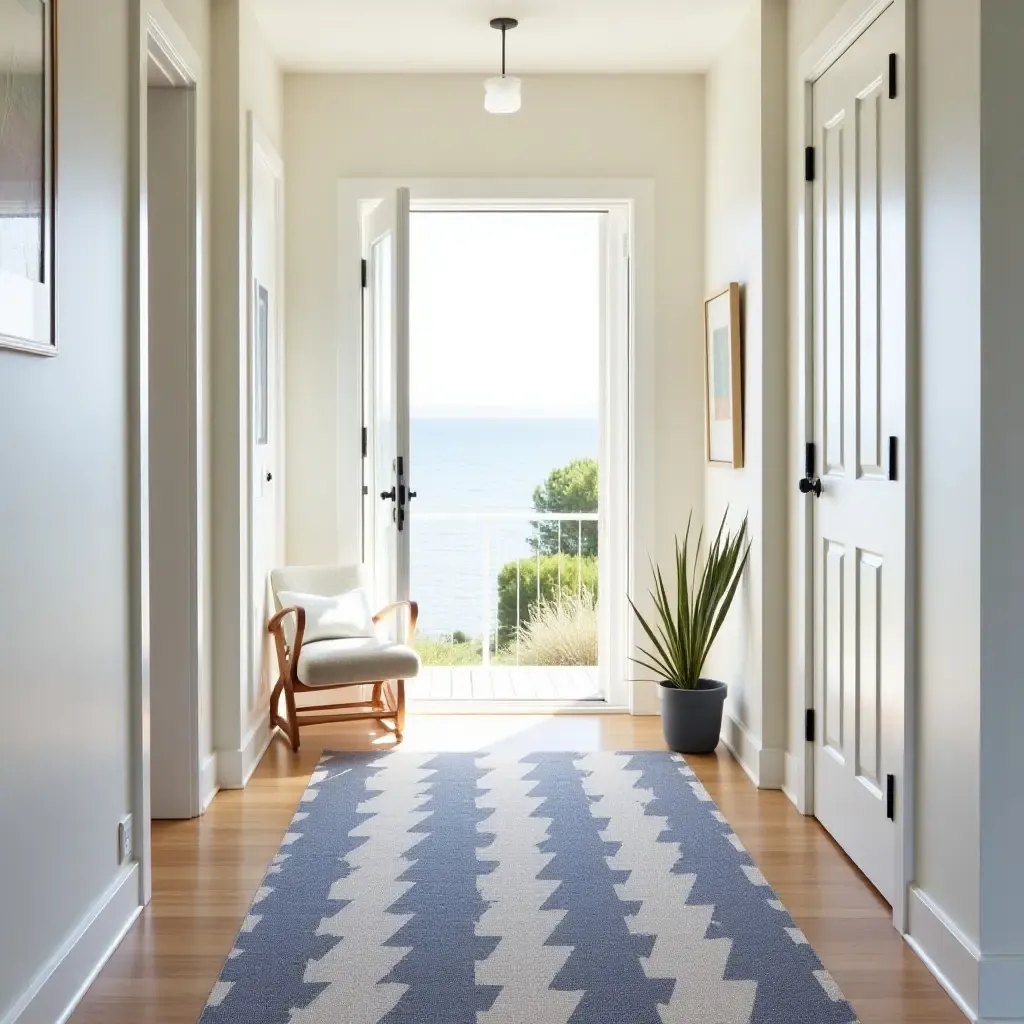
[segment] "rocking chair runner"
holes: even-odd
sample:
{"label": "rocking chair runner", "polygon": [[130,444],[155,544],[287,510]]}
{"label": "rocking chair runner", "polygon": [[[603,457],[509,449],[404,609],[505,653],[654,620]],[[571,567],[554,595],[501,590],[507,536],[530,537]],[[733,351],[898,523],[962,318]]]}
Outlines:
{"label": "rocking chair runner", "polygon": [[[281,607],[280,593],[301,592],[323,596],[335,595],[361,585],[363,573],[356,567],[310,567],[274,570],[270,578],[277,612],[267,625],[275,644],[280,675],[270,700],[271,727],[279,727],[288,738],[294,751],[299,750],[301,726],[372,719],[384,724],[393,723],[396,741],[400,743],[405,726],[406,709],[405,682],[419,673],[419,658],[411,647],[372,636],[317,640],[305,643],[306,609],[297,606]],[[351,686],[373,686],[369,700],[299,708],[294,694]],[[371,618],[374,627],[403,611],[408,615],[408,638],[411,644],[418,617],[418,605],[412,601],[401,601],[388,605]],[[279,715],[280,696],[284,695],[287,717]]]}

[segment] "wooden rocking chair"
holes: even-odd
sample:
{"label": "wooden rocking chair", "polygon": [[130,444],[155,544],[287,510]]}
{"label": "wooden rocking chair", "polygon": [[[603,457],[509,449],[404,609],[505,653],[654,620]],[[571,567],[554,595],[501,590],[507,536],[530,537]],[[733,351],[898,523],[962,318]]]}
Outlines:
{"label": "wooden rocking chair", "polygon": [[[408,601],[392,603],[373,616],[364,636],[346,635],[305,640],[308,614],[299,602],[284,606],[280,595],[309,595],[314,598],[331,598],[362,587],[364,580],[360,567],[319,566],[283,568],[270,573],[276,612],[267,626],[275,641],[279,673],[270,701],[271,728],[279,727],[289,740],[294,751],[299,750],[301,726],[361,720],[375,720],[394,729],[396,742],[401,741],[405,726],[406,710],[405,681],[417,676],[421,662],[413,647],[375,635],[378,625],[403,611],[407,616],[406,638],[411,645],[418,617],[418,604]],[[353,686],[372,686],[370,699],[298,708],[294,695]],[[287,718],[279,714],[280,696],[284,695]]]}

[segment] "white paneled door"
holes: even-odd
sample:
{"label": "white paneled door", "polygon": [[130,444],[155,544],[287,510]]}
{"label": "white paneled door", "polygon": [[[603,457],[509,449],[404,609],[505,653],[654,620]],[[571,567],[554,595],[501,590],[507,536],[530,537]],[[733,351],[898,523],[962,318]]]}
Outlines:
{"label": "white paneled door", "polygon": [[368,526],[372,531],[372,563],[376,605],[409,598],[410,533],[409,400],[409,321],[410,195],[408,189],[399,189],[395,195],[386,197],[363,216],[363,249],[366,271],[364,322],[368,368],[368,404],[374,418],[367,431],[366,474]]}
{"label": "white paneled door", "polygon": [[[905,103],[902,86],[890,74],[902,66],[900,29],[895,10],[890,7],[816,83],[813,90],[814,160],[814,435],[816,464],[800,487],[814,504],[814,813],[890,903],[897,899],[897,824],[903,756],[906,608],[906,490],[903,460],[906,435],[906,300]],[[820,473],[820,494],[816,496],[814,470]]]}

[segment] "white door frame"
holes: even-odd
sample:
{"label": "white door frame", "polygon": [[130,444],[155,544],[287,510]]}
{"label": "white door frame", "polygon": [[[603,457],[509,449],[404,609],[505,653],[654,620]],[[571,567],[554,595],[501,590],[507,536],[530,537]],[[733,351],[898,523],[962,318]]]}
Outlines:
{"label": "white door frame", "polygon": [[[890,6],[897,12],[902,27],[904,59],[897,66],[898,86],[906,97],[906,283],[906,437],[902,446],[900,470],[906,483],[906,579],[904,693],[902,713],[903,757],[896,802],[896,866],[897,896],[893,904],[893,925],[903,934],[907,931],[909,888],[914,876],[914,828],[916,777],[916,721],[917,651],[916,608],[916,501],[918,454],[917,411],[918,347],[915,297],[917,293],[916,196],[915,101],[916,61],[914,26],[915,0],[850,0],[799,60],[799,116],[805,146],[814,145],[813,85]],[[796,313],[798,340],[797,406],[806,441],[815,438],[814,407],[814,207],[813,184],[803,182],[803,160],[795,160],[790,164],[802,187],[797,258],[799,289]],[[798,542],[795,546],[798,588],[793,605],[796,614],[801,616],[804,708],[814,708],[814,677],[813,498],[807,497],[797,518]],[[805,741],[800,754],[803,784],[796,797],[802,813],[814,814],[814,744]],[[798,465],[803,466],[802,447]]]}
{"label": "white door frame", "polygon": [[[630,261],[630,280],[619,301],[629,304],[621,321],[629,324],[628,350],[623,361],[626,393],[621,417],[628,440],[622,453],[629,484],[621,500],[625,525],[622,542],[621,577],[623,627],[619,633],[621,650],[613,652],[608,661],[612,675],[606,686],[609,710],[625,707],[633,714],[657,714],[657,695],[649,682],[629,683],[633,675],[626,656],[635,650],[635,624],[623,595],[634,592],[635,569],[646,564],[647,553],[654,550],[654,511],[650,503],[637,502],[636,495],[649,493],[655,478],[654,452],[654,183],[641,179],[345,179],[339,183],[339,259],[342,292],[348,321],[342,328],[349,336],[362,339],[361,302],[355,291],[359,284],[355,261],[361,253],[361,210],[365,204],[405,186],[411,190],[413,209],[457,209],[590,210],[624,218],[630,249],[623,255]],[[351,481],[341,481],[340,486],[347,489]],[[603,602],[611,613],[611,602]],[[342,504],[348,495],[339,495]]]}
{"label": "white door frame", "polygon": [[[245,404],[247,484],[245,490],[247,568],[242,593],[247,611],[244,635],[248,654],[242,663],[251,675],[243,692],[251,693],[260,676],[260,667],[255,661],[256,640],[252,611],[254,599],[253,582],[255,503],[255,409],[252,377],[255,363],[256,327],[252,297],[256,279],[253,251],[254,178],[257,161],[267,167],[275,179],[275,269],[277,294],[274,304],[277,350],[274,386],[277,418],[274,424],[273,446],[276,450],[274,492],[276,530],[275,549],[283,558],[286,481],[285,466],[284,300],[285,292],[284,216],[284,162],[251,109],[247,114],[247,151],[248,157],[246,215],[246,344],[243,377],[246,394]],[[243,786],[270,739],[271,734],[267,709],[259,700],[242,725],[242,750],[255,749],[255,758],[239,767],[228,781],[233,788]],[[267,734],[254,741],[254,734],[262,729]],[[265,643],[262,649],[264,658],[269,657],[269,647]]]}
{"label": "white door frame", "polygon": [[[139,903],[145,906],[152,896],[150,797],[150,645],[149,596],[150,589],[149,406],[148,322],[149,318],[147,213],[148,167],[148,64],[151,56],[174,84],[193,89],[193,110],[201,109],[206,86],[203,66],[187,38],[160,0],[139,0],[131,5],[130,100],[130,144],[129,331],[130,549],[130,654],[131,810],[133,818],[133,857],[139,865]],[[190,454],[189,481],[194,484],[193,536],[200,537],[202,527],[198,496],[203,493],[199,473],[198,374],[201,361],[202,317],[200,268],[201,208],[204,202],[198,169],[204,165],[206,142],[193,115],[189,184],[191,204],[196,213],[188,255],[188,274],[195,287],[190,290],[189,389],[197,394],[197,405],[177,425]],[[198,620],[202,582],[197,558],[189,562],[197,617],[189,685],[194,690],[189,703],[194,712],[191,728],[195,735],[197,802],[201,806],[202,767],[198,762],[200,729],[201,629]]]}

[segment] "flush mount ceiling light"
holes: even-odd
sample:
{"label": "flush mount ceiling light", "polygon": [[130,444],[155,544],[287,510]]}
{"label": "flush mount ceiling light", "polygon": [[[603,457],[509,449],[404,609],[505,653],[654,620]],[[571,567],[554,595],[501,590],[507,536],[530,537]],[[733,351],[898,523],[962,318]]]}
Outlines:
{"label": "flush mount ceiling light", "polygon": [[521,79],[506,75],[506,35],[508,31],[517,27],[519,21],[510,17],[494,18],[490,23],[491,27],[502,32],[502,65],[500,77],[489,78],[484,82],[485,94],[485,109],[492,114],[511,114],[520,110],[522,102]]}

